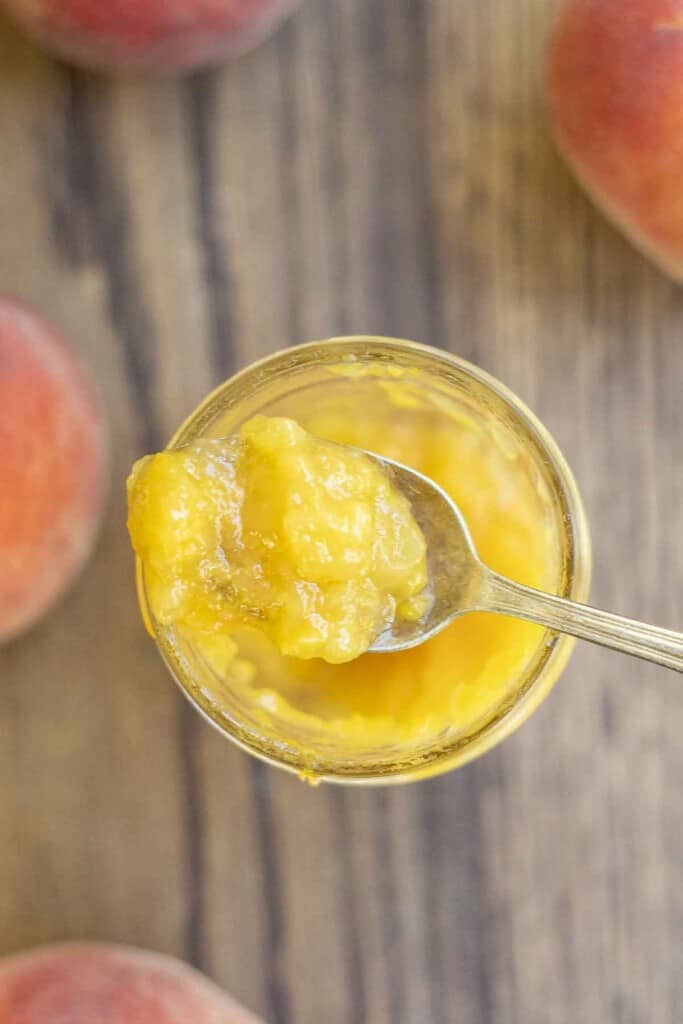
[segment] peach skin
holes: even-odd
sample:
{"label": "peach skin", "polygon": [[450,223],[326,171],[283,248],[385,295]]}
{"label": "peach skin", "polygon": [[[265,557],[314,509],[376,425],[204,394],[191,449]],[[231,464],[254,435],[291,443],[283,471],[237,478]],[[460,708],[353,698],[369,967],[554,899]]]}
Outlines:
{"label": "peach skin", "polygon": [[260,1024],[257,1019],[197,971],[170,957],[122,946],[93,944],[67,944],[40,948],[0,960],[0,1021],[4,1024],[154,1024]]}
{"label": "peach skin", "polygon": [[683,0],[570,0],[560,12],[547,50],[546,93],[554,135],[561,152],[588,193],[629,238],[673,278],[683,282],[683,33]]}
{"label": "peach skin", "polygon": [[177,72],[241,54],[255,46],[298,4],[299,0],[133,0],[0,0],[1,4],[37,42],[58,55],[93,68],[169,72]]}
{"label": "peach skin", "polygon": [[32,310],[13,299],[0,297],[0,524],[0,644],[30,627],[61,597],[85,563],[93,547],[104,495],[107,458],[105,420],[88,377],[76,356],[56,330]]}

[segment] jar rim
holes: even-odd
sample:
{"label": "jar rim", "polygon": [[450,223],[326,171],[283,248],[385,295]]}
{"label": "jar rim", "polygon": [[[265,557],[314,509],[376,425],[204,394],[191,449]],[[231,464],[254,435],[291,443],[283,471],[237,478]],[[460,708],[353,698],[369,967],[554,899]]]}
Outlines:
{"label": "jar rim", "polygon": [[[390,363],[392,354],[412,353],[426,368],[437,365],[470,378],[500,399],[546,457],[558,485],[557,492],[563,507],[563,527],[568,544],[565,595],[575,600],[586,601],[590,585],[591,567],[591,544],[586,516],[578,487],[568,463],[548,429],[512,390],[484,369],[450,352],[412,341],[376,336],[356,335],[314,341],[282,349],[246,366],[210,392],[181,425],[168,444],[169,450],[181,447],[202,433],[202,427],[213,420],[212,412],[219,401],[225,409],[240,405],[240,394],[251,393],[296,370],[317,365],[334,365],[374,358]],[[363,768],[341,771],[338,765],[317,764],[314,777],[309,764],[283,752],[264,739],[263,745],[228,715],[213,713],[209,701],[203,701],[201,692],[191,689],[182,677],[176,655],[154,624],[153,615],[146,599],[143,567],[136,559],[138,591],[143,617],[174,679],[190,702],[217,730],[253,756],[310,780],[363,784],[417,781],[461,766],[499,743],[523,723],[548,695],[566,665],[575,643],[570,636],[556,635],[539,643],[540,656],[528,672],[529,679],[477,731],[452,740],[430,757],[409,761],[404,759],[387,768]],[[225,407],[225,395],[234,397]]]}

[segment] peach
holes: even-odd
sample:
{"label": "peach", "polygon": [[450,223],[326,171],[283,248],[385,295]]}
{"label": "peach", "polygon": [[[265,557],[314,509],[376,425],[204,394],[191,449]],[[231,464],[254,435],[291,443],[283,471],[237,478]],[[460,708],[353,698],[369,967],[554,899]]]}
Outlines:
{"label": "peach", "polygon": [[13,299],[0,297],[0,642],[22,632],[38,620],[66,590],[84,564],[94,543],[105,488],[106,434],[103,416],[83,367],[56,330],[33,311]]}
{"label": "peach", "polygon": [[68,944],[45,947],[0,960],[0,1023],[5,1024],[168,1024],[259,1024],[258,1020],[197,971],[169,957],[121,946],[93,944]]}
{"label": "peach", "polygon": [[678,281],[683,281],[683,42],[683,0],[570,0],[560,13],[549,44],[546,85],[551,120],[557,144],[584,187],[609,217],[647,254]]}
{"label": "peach", "polygon": [[255,46],[300,0],[0,0],[3,5],[33,37],[55,53],[88,66],[136,70],[179,71],[242,53]]}

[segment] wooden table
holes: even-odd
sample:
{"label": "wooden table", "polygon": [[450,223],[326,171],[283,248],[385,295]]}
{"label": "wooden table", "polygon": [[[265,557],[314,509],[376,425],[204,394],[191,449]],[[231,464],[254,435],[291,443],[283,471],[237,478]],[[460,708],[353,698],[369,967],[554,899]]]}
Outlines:
{"label": "wooden table", "polygon": [[393,790],[311,789],[246,757],[201,722],[175,689],[138,620],[125,524],[124,478],[135,456],[160,444],[209,387],[249,360],[289,343],[341,333],[380,333],[421,339],[453,350],[491,370],[525,398],[553,431],[576,471],[594,531],[594,601],[680,629],[683,618],[683,400],[683,294],[632,250],[598,215],[575,185],[548,141],[539,88],[542,48],[554,3],[535,0],[308,0],[300,14],[255,54],[227,68],[181,81],[111,81],[65,69],[34,51],[8,26],[0,31],[0,286],[38,304],[72,338],[99,379],[112,421],[112,494],[98,551],[76,590],[39,629],[0,652],[0,952],[60,939],[109,939],[169,951],[200,966],[274,1024],[563,1024],[679,1022],[683,1011],[683,692],[678,677],[583,645],[550,700],[517,735],[478,763],[434,782]]}

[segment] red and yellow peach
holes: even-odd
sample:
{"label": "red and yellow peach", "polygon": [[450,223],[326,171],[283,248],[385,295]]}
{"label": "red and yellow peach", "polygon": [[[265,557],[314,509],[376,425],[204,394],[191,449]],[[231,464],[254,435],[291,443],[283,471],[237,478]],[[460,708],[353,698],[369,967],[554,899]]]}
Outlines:
{"label": "red and yellow peach", "polygon": [[121,946],[92,944],[71,945],[67,944],[39,949],[0,960],[0,1021],[4,1024],[149,1024],[259,1024],[258,1020],[197,971],[169,957]]}
{"label": "red and yellow peach", "polygon": [[75,354],[52,326],[24,305],[12,299],[0,298],[0,643],[31,627],[61,596],[83,566],[93,547],[105,489],[106,437],[104,418],[89,379]]}
{"label": "red and yellow peach", "polygon": [[95,68],[113,68],[170,72],[192,68],[249,50],[270,32],[297,4],[300,0],[134,0],[1,0],[2,5],[35,40],[58,55]]}
{"label": "red and yellow peach", "polygon": [[570,0],[561,11],[549,45],[546,84],[551,121],[558,146],[584,187],[614,222],[671,276],[683,282],[683,45],[683,0]]}

